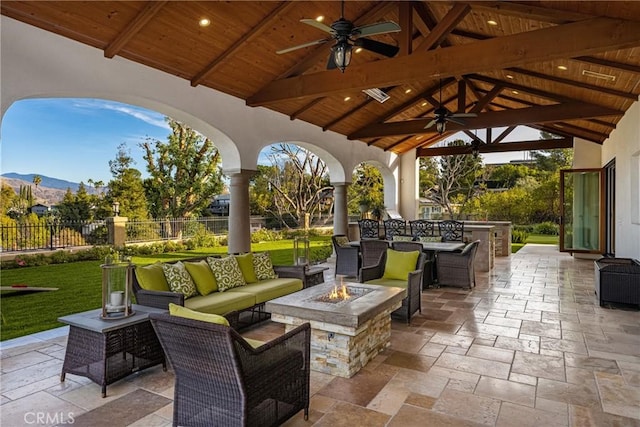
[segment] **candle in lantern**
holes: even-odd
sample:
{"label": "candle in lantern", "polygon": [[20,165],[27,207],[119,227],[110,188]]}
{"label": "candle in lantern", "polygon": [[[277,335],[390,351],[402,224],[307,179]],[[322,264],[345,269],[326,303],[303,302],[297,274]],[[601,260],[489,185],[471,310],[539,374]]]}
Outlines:
{"label": "candle in lantern", "polygon": [[110,293],[110,300],[111,306],[115,307],[119,307],[123,305],[124,303],[124,292],[122,291],[115,291]]}

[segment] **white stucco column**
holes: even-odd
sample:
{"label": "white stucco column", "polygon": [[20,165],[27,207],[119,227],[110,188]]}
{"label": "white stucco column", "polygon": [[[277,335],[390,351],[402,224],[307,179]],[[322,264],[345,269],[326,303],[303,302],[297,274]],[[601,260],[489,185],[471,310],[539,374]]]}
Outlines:
{"label": "white stucco column", "polygon": [[331,184],[334,186],[334,234],[342,234],[347,235],[348,227],[347,200],[347,190],[349,183],[340,182]]}
{"label": "white stucco column", "polygon": [[400,160],[398,186],[399,201],[398,208],[400,215],[407,220],[414,220],[417,218],[418,208],[419,174],[418,170],[419,166],[416,155],[418,150],[412,149],[401,155]]}
{"label": "white stucco column", "polygon": [[231,254],[250,252],[251,248],[250,227],[249,181],[255,172],[251,170],[241,170],[240,172],[230,174],[230,196],[228,242],[228,252]]}

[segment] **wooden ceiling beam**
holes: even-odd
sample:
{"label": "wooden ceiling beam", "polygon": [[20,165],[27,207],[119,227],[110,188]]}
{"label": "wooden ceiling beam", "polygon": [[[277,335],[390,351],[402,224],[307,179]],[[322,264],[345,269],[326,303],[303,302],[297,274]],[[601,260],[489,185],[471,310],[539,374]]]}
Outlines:
{"label": "wooden ceiling beam", "polygon": [[228,58],[247,46],[246,45],[258,37],[262,32],[271,27],[273,21],[283,15],[295,5],[295,2],[290,2],[286,1],[281,3],[274,9],[258,24],[236,41],[222,53],[215,58],[194,76],[191,80],[191,86],[195,87],[200,84],[223,63]]}
{"label": "wooden ceiling beam", "polygon": [[640,74],[640,66],[630,64],[607,60],[599,58],[588,56],[579,56],[572,59],[582,62],[608,67],[624,71],[629,72]]}
{"label": "wooden ceiling beam", "polygon": [[509,2],[499,1],[473,1],[469,3],[473,9],[485,9],[496,12],[497,14],[511,16],[528,20],[536,20],[558,24],[565,24],[571,22],[579,21],[593,18],[593,15],[557,9],[510,1]]}
{"label": "wooden ceiling beam", "polygon": [[274,81],[246,100],[249,106],[268,105],[289,99],[301,99],[361,90],[373,87],[384,87],[397,85],[438,75],[443,77],[461,74],[474,73],[521,65],[525,63],[577,56],[640,45],[640,27],[637,22],[607,18],[596,18],[588,20],[456,46],[424,52],[418,52],[407,56],[380,60],[376,62],[353,65],[342,75],[338,76],[334,70],[305,75]]}
{"label": "wooden ceiling beam", "polygon": [[[624,111],[581,102],[570,103],[490,112],[480,114],[476,117],[465,118],[464,126],[452,122],[447,123],[447,130],[452,130],[476,129],[502,127],[514,125],[525,125],[533,123],[554,122],[561,120],[571,120],[604,116],[622,116]],[[348,139],[355,139],[401,135],[434,133],[434,131],[427,131],[424,127],[429,123],[430,119],[426,118],[407,121],[376,124],[348,135]]]}
{"label": "wooden ceiling beam", "polygon": [[[564,148],[573,148],[573,138],[569,137],[563,138],[514,142],[495,144],[481,144],[478,148],[479,153],[492,153],[521,151],[544,150]],[[463,146],[442,147],[430,148],[418,148],[416,155],[418,157],[427,157],[442,156],[472,154],[472,145],[465,145]]]}
{"label": "wooden ceiling beam", "polygon": [[568,85],[607,94],[614,96],[633,100],[637,100],[638,96],[633,94],[609,88],[564,78],[546,74],[528,70],[517,67],[510,67],[505,69],[507,70],[524,75]]}
{"label": "wooden ceiling beam", "polygon": [[570,132],[555,127],[548,124],[532,124],[528,127],[560,136],[585,139],[584,140],[596,143],[600,145],[603,143],[604,139],[602,139],[595,137],[591,134],[584,132],[583,129],[577,130]]}
{"label": "wooden ceiling beam", "polygon": [[451,32],[464,18],[472,10],[466,3],[456,3],[450,10],[430,32],[422,41],[416,50],[419,52],[433,49],[439,46]]}
{"label": "wooden ceiling beam", "polygon": [[496,85],[501,85],[508,88],[523,92],[556,102],[575,102],[581,100],[552,93],[515,83],[511,81],[505,81],[477,74],[470,74],[465,77],[475,80],[477,80]]}
{"label": "wooden ceiling beam", "polygon": [[399,23],[401,30],[398,35],[399,49],[398,56],[410,55],[412,53],[413,41],[413,25],[412,21],[413,17],[413,4],[409,1],[398,2],[398,7]]}
{"label": "wooden ceiling beam", "polygon": [[486,107],[497,97],[504,88],[503,84],[496,84],[492,89],[479,99],[475,106],[471,110],[472,113],[478,113],[482,111]]}
{"label": "wooden ceiling beam", "polygon": [[322,129],[324,131],[330,130],[333,126],[345,119],[356,112],[370,104],[375,100],[371,98],[367,98],[364,102],[361,103],[357,106],[351,109],[345,113],[337,117],[328,123],[323,126]]}
{"label": "wooden ceiling beam", "polygon": [[325,99],[327,99],[325,97],[321,97],[315,99],[308,103],[303,106],[289,116],[290,120],[294,120],[296,119],[302,114],[306,111],[320,103]]}
{"label": "wooden ceiling beam", "polygon": [[148,1],[136,16],[109,44],[104,50],[104,56],[107,58],[112,58],[145,26],[165,5],[169,1]]}
{"label": "wooden ceiling beam", "polygon": [[491,140],[487,141],[487,143],[492,144],[497,144],[499,143],[514,130],[517,126],[509,126],[496,138],[492,141]]}

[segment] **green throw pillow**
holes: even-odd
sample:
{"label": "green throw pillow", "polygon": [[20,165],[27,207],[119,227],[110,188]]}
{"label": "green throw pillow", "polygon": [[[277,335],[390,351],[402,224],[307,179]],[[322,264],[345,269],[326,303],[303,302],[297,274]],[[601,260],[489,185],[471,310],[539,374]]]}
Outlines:
{"label": "green throw pillow", "polygon": [[383,275],[383,279],[388,279],[407,280],[409,273],[416,270],[416,265],[420,252],[418,251],[406,252],[400,251],[396,251],[392,249],[387,249],[385,269]]}
{"label": "green throw pillow", "polygon": [[142,289],[154,291],[170,291],[163,269],[163,265],[160,261],[147,266],[141,267],[140,266],[136,267],[136,276],[139,284]]}
{"label": "green throw pillow", "polygon": [[173,264],[164,263],[162,266],[169,288],[172,292],[176,292],[184,294],[185,298],[188,298],[199,294],[194,283],[182,262],[179,261]]}
{"label": "green throw pillow", "polygon": [[231,255],[223,258],[216,258],[208,257],[207,261],[215,277],[220,293],[232,288],[246,285],[242,272],[235,257]]}
{"label": "green throw pillow", "polygon": [[218,290],[218,288],[215,277],[212,272],[208,264],[204,259],[198,262],[184,262],[184,266],[194,282],[199,294],[203,295],[207,295]]}
{"label": "green throw pillow", "polygon": [[349,239],[345,236],[337,236],[335,239],[336,242],[338,246],[343,247],[349,246]]}
{"label": "green throw pillow", "polygon": [[423,236],[419,237],[419,239],[420,242],[441,242],[441,240],[442,240],[440,236]]}
{"label": "green throw pillow", "polygon": [[276,279],[278,277],[273,268],[273,266],[268,252],[262,252],[253,254],[253,261],[254,269],[257,279],[260,280]]}
{"label": "green throw pillow", "polygon": [[170,302],[169,307],[169,311],[170,315],[189,319],[202,321],[210,323],[218,324],[226,326],[230,326],[228,320],[224,317],[219,315],[207,313],[199,312]]}
{"label": "green throw pillow", "polygon": [[253,254],[251,253],[240,255],[235,256],[246,283],[254,283],[258,281],[254,268],[253,261]]}

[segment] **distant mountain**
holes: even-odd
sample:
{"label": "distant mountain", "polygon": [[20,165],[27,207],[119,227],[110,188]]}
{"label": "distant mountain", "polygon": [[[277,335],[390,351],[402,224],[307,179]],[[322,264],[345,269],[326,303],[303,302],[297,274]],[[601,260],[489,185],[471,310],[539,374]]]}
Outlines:
{"label": "distant mountain", "polygon": [[[37,174],[29,174],[7,173],[0,175],[4,178],[18,179],[19,180],[25,181],[29,184],[33,185],[33,179],[36,175],[40,176],[42,180],[39,187],[48,187],[46,188],[65,190],[69,187],[74,194],[78,189],[80,183],[76,183],[68,181]],[[88,187],[86,183],[84,185]],[[89,191],[89,188],[86,189]]]}
{"label": "distant mountain", "polygon": [[[79,183],[72,182],[40,175],[42,181],[37,189],[33,183],[33,177],[38,174],[28,174],[6,173],[1,175],[1,179],[2,183],[11,186],[17,195],[21,186],[27,186],[31,185],[34,198],[36,203],[40,203],[45,205],[50,206],[60,203],[63,199],[68,187],[74,193],[78,191]],[[95,189],[85,184],[88,193],[92,194],[96,192]]]}

